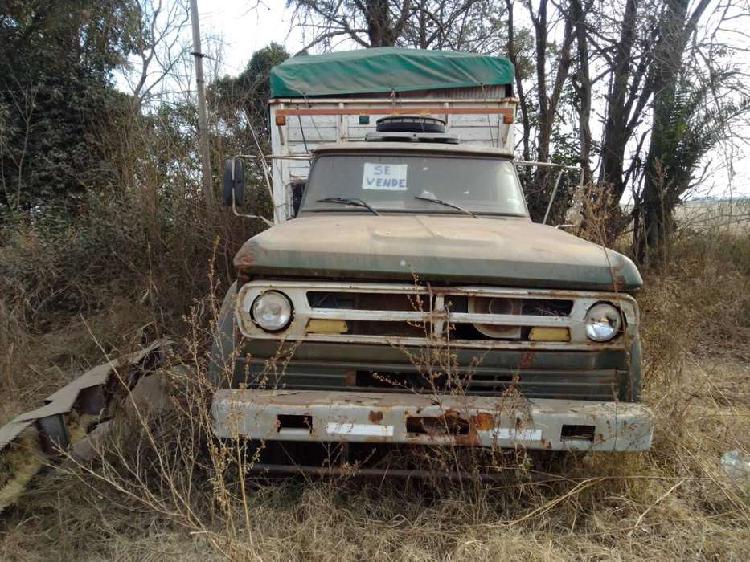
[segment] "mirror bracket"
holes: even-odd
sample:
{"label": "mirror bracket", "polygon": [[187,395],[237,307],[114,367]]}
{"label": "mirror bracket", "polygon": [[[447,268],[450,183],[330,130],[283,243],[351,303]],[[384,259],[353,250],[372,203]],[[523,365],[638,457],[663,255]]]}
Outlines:
{"label": "mirror bracket", "polygon": [[270,227],[274,226],[274,223],[270,220],[258,215],[247,214],[238,212],[236,207],[235,194],[233,190],[232,195],[232,204],[231,206],[233,214],[236,216],[244,218],[257,219],[263,221],[266,225]]}
{"label": "mirror bracket", "polygon": [[223,183],[223,202],[224,206],[231,206],[232,211],[235,216],[260,220],[264,222],[269,226],[274,226],[273,222],[259,215],[247,214],[238,212],[237,206],[242,204],[244,200],[245,181],[244,178],[244,168],[242,161],[238,156],[225,161]]}

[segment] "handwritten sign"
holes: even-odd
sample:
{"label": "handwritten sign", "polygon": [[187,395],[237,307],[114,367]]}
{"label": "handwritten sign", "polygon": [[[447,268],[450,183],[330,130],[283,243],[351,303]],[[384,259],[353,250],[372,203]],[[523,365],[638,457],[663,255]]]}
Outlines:
{"label": "handwritten sign", "polygon": [[362,187],[365,190],[404,191],[408,190],[407,183],[408,164],[386,164],[364,163]]}

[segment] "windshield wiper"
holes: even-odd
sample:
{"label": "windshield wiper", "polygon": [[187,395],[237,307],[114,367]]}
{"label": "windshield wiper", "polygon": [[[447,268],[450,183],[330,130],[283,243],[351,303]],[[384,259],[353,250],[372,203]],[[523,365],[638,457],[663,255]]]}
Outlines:
{"label": "windshield wiper", "polygon": [[438,204],[458,210],[475,218],[479,217],[473,212],[458,205],[442,200],[435,198],[423,196],[415,196],[415,199],[432,202]]}
{"label": "windshield wiper", "polygon": [[335,203],[353,206],[360,207],[364,208],[376,215],[380,215],[380,213],[372,207],[366,202],[360,199],[356,198],[332,197],[325,198],[319,199],[315,202],[326,202]]}

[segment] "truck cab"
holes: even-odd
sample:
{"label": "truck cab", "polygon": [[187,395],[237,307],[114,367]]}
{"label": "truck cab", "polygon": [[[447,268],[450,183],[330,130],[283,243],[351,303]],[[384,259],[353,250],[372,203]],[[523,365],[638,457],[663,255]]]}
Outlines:
{"label": "truck cab", "polygon": [[[557,229],[530,221],[513,157],[511,123],[505,123],[512,98],[458,97],[454,87],[441,102],[407,95],[401,106],[391,99],[319,97],[317,105],[289,109],[289,100],[271,106],[275,124],[274,195],[277,224],[247,241],[234,258],[238,278],[224,300],[211,362],[212,376],[220,387],[213,399],[214,433],[221,438],[243,438],[295,448],[335,444],[361,453],[383,447],[433,446],[554,450],[637,451],[650,448],[652,432],[651,413],[640,402],[639,310],[633,296],[642,284],[637,268],[625,256]],[[296,111],[339,120],[331,143],[320,134],[311,148],[312,127],[301,131],[306,155],[302,193],[294,205],[293,185],[301,185],[295,157],[282,164],[294,147],[287,120]],[[476,142],[476,130],[466,143],[456,131],[477,119],[472,101],[487,110],[491,143]],[[348,115],[365,129],[358,138],[343,138],[341,122]],[[419,56],[401,49],[365,56]],[[439,114],[413,111],[419,103]],[[361,115],[380,116],[372,127]]]}

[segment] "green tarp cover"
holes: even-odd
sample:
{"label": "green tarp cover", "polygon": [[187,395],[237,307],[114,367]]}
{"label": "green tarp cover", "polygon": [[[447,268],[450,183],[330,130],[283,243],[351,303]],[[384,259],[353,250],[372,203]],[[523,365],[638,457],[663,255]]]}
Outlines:
{"label": "green tarp cover", "polygon": [[513,83],[514,69],[512,64],[504,58],[457,52],[436,51],[383,47],[319,55],[300,55],[287,60],[272,69],[270,80],[272,97],[308,97],[350,94],[404,92],[409,91],[503,85]]}

